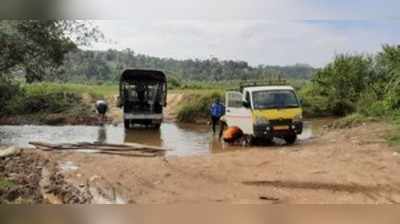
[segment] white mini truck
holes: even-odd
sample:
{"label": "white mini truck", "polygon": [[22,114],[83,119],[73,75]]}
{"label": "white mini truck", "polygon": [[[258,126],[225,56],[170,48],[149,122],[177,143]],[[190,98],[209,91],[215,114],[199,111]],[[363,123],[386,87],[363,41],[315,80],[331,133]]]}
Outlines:
{"label": "white mini truck", "polygon": [[272,141],[274,137],[284,139],[288,144],[292,144],[297,140],[297,135],[301,134],[303,130],[302,111],[300,100],[298,98],[293,87],[285,85],[267,85],[263,86],[243,86],[241,92],[231,91],[226,93],[226,113],[222,120],[227,127],[239,127],[246,136],[253,140],[259,140]]}

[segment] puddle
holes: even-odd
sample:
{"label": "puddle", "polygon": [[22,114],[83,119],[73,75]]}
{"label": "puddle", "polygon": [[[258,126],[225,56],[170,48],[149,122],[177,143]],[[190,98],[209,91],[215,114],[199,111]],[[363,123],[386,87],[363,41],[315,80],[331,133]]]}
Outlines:
{"label": "puddle", "polygon": [[[170,123],[163,123],[160,130],[136,129],[125,131],[122,125],[116,126],[54,126],[0,126],[0,145],[13,145],[31,148],[28,142],[33,141],[49,142],[54,144],[65,143],[96,142],[122,144],[120,143],[135,143],[146,144],[168,148],[174,150],[167,153],[167,156],[183,156],[197,154],[204,154],[239,149],[243,147],[233,147],[223,144],[215,137],[213,137],[208,126]],[[304,131],[299,137],[300,142],[312,139],[316,131],[324,122],[306,121]],[[76,169],[72,164],[64,164],[64,169]]]}
{"label": "puddle", "polygon": [[110,205],[112,204],[117,205],[121,205],[128,204],[128,202],[119,195],[116,194],[115,189],[108,191],[107,192],[103,189],[92,187],[89,190],[90,193],[92,197],[92,199],[91,203],[94,204],[99,204],[103,205],[106,204]]}
{"label": "puddle", "polygon": [[71,161],[67,161],[65,162],[60,162],[58,165],[58,166],[63,172],[67,172],[66,173],[75,171],[79,169],[80,168]]}

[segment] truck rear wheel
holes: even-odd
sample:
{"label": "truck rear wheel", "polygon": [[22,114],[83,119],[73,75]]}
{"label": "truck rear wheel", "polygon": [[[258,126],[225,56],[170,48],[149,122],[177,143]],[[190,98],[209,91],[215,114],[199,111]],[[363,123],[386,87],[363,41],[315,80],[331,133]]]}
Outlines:
{"label": "truck rear wheel", "polygon": [[295,143],[297,139],[297,135],[293,134],[294,135],[289,135],[284,137],[284,141],[285,140],[287,144],[291,145]]}
{"label": "truck rear wheel", "polygon": [[125,129],[129,129],[130,127],[130,120],[124,120],[124,125]]}

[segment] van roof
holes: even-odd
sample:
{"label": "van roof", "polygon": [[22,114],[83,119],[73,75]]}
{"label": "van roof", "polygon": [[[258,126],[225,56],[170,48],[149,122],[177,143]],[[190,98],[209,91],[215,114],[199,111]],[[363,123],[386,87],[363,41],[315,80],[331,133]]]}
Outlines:
{"label": "van roof", "polygon": [[243,89],[246,91],[254,92],[258,91],[262,91],[275,90],[293,90],[295,89],[291,86],[258,86],[256,87],[247,87]]}
{"label": "van roof", "polygon": [[166,82],[166,77],[164,73],[160,71],[152,70],[132,69],[128,69],[124,71],[121,76],[121,81],[134,81],[132,80],[141,81],[155,81]]}

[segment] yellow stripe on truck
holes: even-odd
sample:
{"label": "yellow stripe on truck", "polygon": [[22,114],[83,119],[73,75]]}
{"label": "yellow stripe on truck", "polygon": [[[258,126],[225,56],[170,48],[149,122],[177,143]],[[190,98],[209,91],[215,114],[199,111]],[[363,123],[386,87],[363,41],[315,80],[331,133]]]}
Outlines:
{"label": "yellow stripe on truck", "polygon": [[269,120],[288,119],[293,119],[296,117],[301,115],[302,113],[302,109],[300,108],[292,108],[288,109],[271,109],[259,110],[255,110],[252,112],[253,116],[253,121],[256,117],[260,117],[265,118]]}

